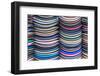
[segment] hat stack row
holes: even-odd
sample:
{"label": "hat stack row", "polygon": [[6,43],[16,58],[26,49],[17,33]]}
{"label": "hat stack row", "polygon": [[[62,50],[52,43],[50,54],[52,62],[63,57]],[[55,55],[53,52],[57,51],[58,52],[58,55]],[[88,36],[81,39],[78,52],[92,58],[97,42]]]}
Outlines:
{"label": "hat stack row", "polygon": [[28,29],[28,45],[27,43],[28,47],[28,59],[32,59],[34,57],[31,55],[35,54],[33,53],[34,47],[34,41],[33,43],[34,39],[33,41],[34,33],[33,24],[32,19],[33,21],[32,16],[33,15],[28,15],[28,27],[27,25]]}
{"label": "hat stack row", "polygon": [[63,59],[70,59],[81,58],[82,50],[82,45],[81,47],[82,39],[82,34],[81,25],[82,27],[81,22],[81,17],[77,16],[62,16],[58,17],[60,18],[60,58]]}
{"label": "hat stack row", "polygon": [[31,60],[49,60],[66,59],[86,58],[88,58],[88,41],[87,43],[88,37],[88,22],[87,17],[73,16],[59,16],[43,15],[28,15],[28,33],[28,44],[27,42],[28,48],[28,59]]}
{"label": "hat stack row", "polygon": [[87,58],[89,56],[87,55],[88,53],[87,49],[88,51],[88,44],[87,39],[88,41],[88,34],[87,36],[88,32],[88,25],[87,27],[88,23],[87,21],[88,21],[86,17],[82,17],[82,21],[81,19],[82,23],[82,58]]}
{"label": "hat stack row", "polygon": [[34,47],[35,47],[33,51],[34,51],[34,52],[33,56],[35,60],[54,60],[59,59],[59,55],[58,57],[59,51],[58,52],[59,49],[59,45],[58,47],[59,43],[59,39],[58,41],[59,37],[58,32],[58,23],[59,21],[57,16],[52,16],[48,15],[50,16],[46,15],[34,15],[33,18],[34,34]]}

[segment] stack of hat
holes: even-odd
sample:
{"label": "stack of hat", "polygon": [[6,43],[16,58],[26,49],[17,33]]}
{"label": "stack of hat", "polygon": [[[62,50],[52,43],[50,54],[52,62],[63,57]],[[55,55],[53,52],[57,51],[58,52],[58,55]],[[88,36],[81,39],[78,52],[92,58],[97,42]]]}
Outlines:
{"label": "stack of hat", "polygon": [[82,36],[81,25],[82,27],[81,22],[81,17],[77,16],[61,16],[59,17],[60,19],[60,58],[63,59],[72,59],[81,58],[82,52],[81,44],[82,42]]}
{"label": "stack of hat", "polygon": [[33,18],[34,32],[34,41],[35,45],[34,43],[35,48],[33,56],[35,59],[36,60],[55,60],[59,58],[58,56],[59,50],[58,52],[59,49],[59,45],[58,47],[59,42],[58,37],[59,39],[58,34],[58,25],[57,27],[58,23],[58,17],[56,16],[52,16],[48,15],[50,16],[46,15],[34,15]]}
{"label": "stack of hat", "polygon": [[33,43],[34,45],[33,41],[33,37],[34,33],[33,30],[34,32],[32,21],[32,15],[28,15],[28,45],[27,43],[28,47],[28,59],[33,59],[32,55],[33,55],[34,46]]}
{"label": "stack of hat", "polygon": [[82,54],[82,58],[87,58],[89,56],[87,55],[88,53],[87,49],[88,51],[88,44],[87,39],[88,41],[88,34],[87,36],[88,32],[87,29],[88,31],[88,25],[87,27],[88,23],[87,20],[88,22],[87,17],[82,17],[81,19],[82,23],[81,21],[82,25],[82,51],[83,49]]}

